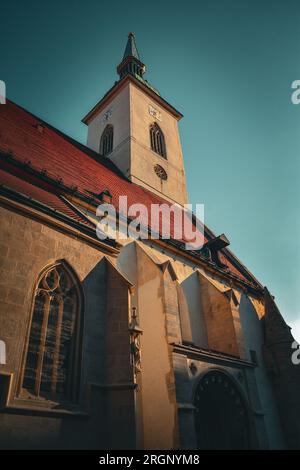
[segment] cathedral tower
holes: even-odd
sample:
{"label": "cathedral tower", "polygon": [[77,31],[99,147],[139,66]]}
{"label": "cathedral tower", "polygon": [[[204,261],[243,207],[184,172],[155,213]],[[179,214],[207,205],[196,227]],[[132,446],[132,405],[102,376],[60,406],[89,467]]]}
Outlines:
{"label": "cathedral tower", "polygon": [[133,182],[140,185],[172,202],[183,204],[187,203],[187,198],[184,166],[179,134],[178,123],[182,116],[175,108],[162,98],[159,94],[144,78],[146,68],[140,59],[133,33],[129,33],[123,58],[117,69],[120,78],[115,84],[82,120],[88,127],[87,146],[110,160]]}

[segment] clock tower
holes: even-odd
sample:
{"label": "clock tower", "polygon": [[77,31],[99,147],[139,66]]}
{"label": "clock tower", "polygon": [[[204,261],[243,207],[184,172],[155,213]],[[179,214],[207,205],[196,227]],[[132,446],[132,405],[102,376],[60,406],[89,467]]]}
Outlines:
{"label": "clock tower", "polygon": [[178,121],[182,118],[182,114],[166,101],[144,78],[146,67],[140,59],[133,33],[129,33],[128,39],[122,61],[117,68],[119,79],[115,84],[82,120],[88,127],[87,146],[113,162],[123,173],[131,181],[168,200],[182,205],[188,202],[187,198],[184,166],[179,134]]}

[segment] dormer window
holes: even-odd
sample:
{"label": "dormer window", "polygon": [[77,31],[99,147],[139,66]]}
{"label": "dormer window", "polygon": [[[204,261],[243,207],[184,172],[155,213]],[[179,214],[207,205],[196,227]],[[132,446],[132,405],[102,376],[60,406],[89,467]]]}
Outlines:
{"label": "dormer window", "polygon": [[109,124],[105,128],[102,134],[100,142],[100,155],[102,156],[106,156],[112,152],[113,148],[113,126]]}
{"label": "dormer window", "polygon": [[162,131],[158,125],[158,124],[155,123],[150,126],[150,135],[151,149],[159,155],[165,158],[167,158],[166,152],[165,139]]}

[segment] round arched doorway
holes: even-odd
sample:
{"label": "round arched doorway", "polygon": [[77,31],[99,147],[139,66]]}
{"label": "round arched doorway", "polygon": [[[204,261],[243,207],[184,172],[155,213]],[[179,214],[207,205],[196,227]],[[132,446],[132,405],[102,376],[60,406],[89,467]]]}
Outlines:
{"label": "round arched doorway", "polygon": [[212,370],[204,375],[198,384],[195,395],[195,423],[197,438],[197,444],[199,449],[249,449],[249,424],[247,408],[243,398],[237,387],[227,374],[217,370]]}

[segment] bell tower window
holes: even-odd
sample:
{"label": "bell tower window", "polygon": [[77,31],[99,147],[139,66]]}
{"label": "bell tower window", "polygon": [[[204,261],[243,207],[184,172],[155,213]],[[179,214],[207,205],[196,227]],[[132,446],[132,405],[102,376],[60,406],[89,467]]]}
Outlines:
{"label": "bell tower window", "polygon": [[150,126],[150,135],[151,149],[159,155],[165,158],[167,158],[166,152],[165,139],[162,131],[159,126],[155,123]]}
{"label": "bell tower window", "polygon": [[100,155],[102,156],[106,156],[112,152],[113,148],[113,126],[111,125],[107,125],[104,130],[101,137],[100,144]]}

